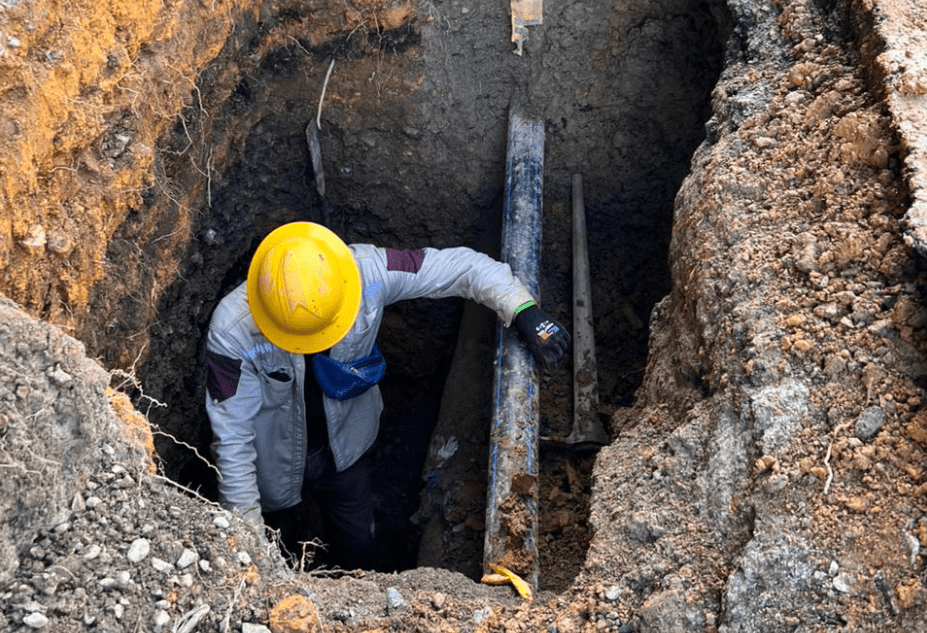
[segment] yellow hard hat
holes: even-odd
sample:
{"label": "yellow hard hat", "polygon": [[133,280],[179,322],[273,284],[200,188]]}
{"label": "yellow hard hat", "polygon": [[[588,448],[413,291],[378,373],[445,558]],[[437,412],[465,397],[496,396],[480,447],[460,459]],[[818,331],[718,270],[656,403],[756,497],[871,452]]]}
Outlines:
{"label": "yellow hard hat", "polygon": [[262,241],[251,261],[247,279],[247,296],[251,313],[258,327],[271,343],[291,353],[314,353],[330,348],[343,338],[353,325],[359,309],[361,296],[361,283],[359,270],[350,250],[338,236],[323,226],[308,222],[295,222],[278,227]]}

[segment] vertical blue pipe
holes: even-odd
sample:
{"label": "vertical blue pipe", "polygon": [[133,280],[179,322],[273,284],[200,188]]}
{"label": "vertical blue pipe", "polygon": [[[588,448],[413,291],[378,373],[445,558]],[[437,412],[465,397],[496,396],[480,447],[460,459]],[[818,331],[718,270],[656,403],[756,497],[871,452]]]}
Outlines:
{"label": "vertical blue pipe", "polygon": [[[537,515],[538,485],[538,429],[539,417],[538,372],[532,356],[518,340],[514,332],[499,325],[494,385],[493,417],[490,436],[489,467],[484,555],[484,570],[491,563],[503,565],[521,576],[535,588],[538,580]],[[506,171],[506,188],[503,223],[502,260],[510,265],[518,278],[528,286],[535,298],[540,299],[538,282],[540,266],[544,137],[544,127],[541,119],[530,119],[514,108],[510,113]]]}

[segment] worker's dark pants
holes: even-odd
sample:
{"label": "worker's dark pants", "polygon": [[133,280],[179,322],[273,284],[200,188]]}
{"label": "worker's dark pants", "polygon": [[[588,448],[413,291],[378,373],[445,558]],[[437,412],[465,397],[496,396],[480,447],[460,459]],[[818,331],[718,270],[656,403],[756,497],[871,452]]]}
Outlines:
{"label": "worker's dark pants", "polygon": [[[304,495],[311,495],[318,505],[325,533],[324,539],[329,551],[318,555],[315,562],[331,566],[339,566],[345,569],[370,568],[375,550],[371,476],[367,454],[344,471],[336,472],[333,456],[329,448],[311,449],[307,457],[303,489]],[[302,550],[299,542],[308,539],[298,517],[297,508],[289,508],[282,510],[264,513],[264,520],[269,527],[279,530],[282,544],[297,561]]]}

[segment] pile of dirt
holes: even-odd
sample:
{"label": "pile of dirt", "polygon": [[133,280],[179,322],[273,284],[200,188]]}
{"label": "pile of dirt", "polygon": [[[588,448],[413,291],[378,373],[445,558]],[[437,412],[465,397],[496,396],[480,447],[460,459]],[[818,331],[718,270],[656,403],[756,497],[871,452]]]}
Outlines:
{"label": "pile of dirt", "polygon": [[119,393],[108,392],[111,375],[84,355],[84,346],[55,327],[37,321],[7,300],[0,301],[0,398],[8,404],[0,421],[0,465],[4,470],[0,511],[2,564],[0,578],[0,630],[48,630],[251,631],[265,631],[275,605],[291,595],[303,595],[317,606],[327,631],[374,627],[373,622],[456,619],[479,623],[489,618],[495,604],[516,603],[512,594],[472,583],[463,576],[424,569],[402,575],[332,574],[336,579],[294,573],[284,562],[276,545],[247,522],[153,472],[147,429],[135,423],[140,416]]}

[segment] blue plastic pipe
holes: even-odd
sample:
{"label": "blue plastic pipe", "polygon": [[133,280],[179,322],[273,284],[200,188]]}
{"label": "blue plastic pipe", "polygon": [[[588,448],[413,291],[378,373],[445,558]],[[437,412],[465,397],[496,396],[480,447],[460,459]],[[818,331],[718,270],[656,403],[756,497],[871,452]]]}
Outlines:
{"label": "blue plastic pipe", "polygon": [[[538,578],[537,514],[538,492],[538,431],[539,417],[538,372],[533,357],[519,341],[513,331],[500,325],[495,369],[493,411],[490,440],[484,559],[484,570],[488,572],[490,563],[499,564],[518,574],[536,589]],[[501,259],[510,265],[518,278],[528,286],[535,298],[540,299],[538,281],[540,268],[544,137],[544,127],[541,119],[531,119],[514,108],[510,113],[506,171],[506,186]]]}

